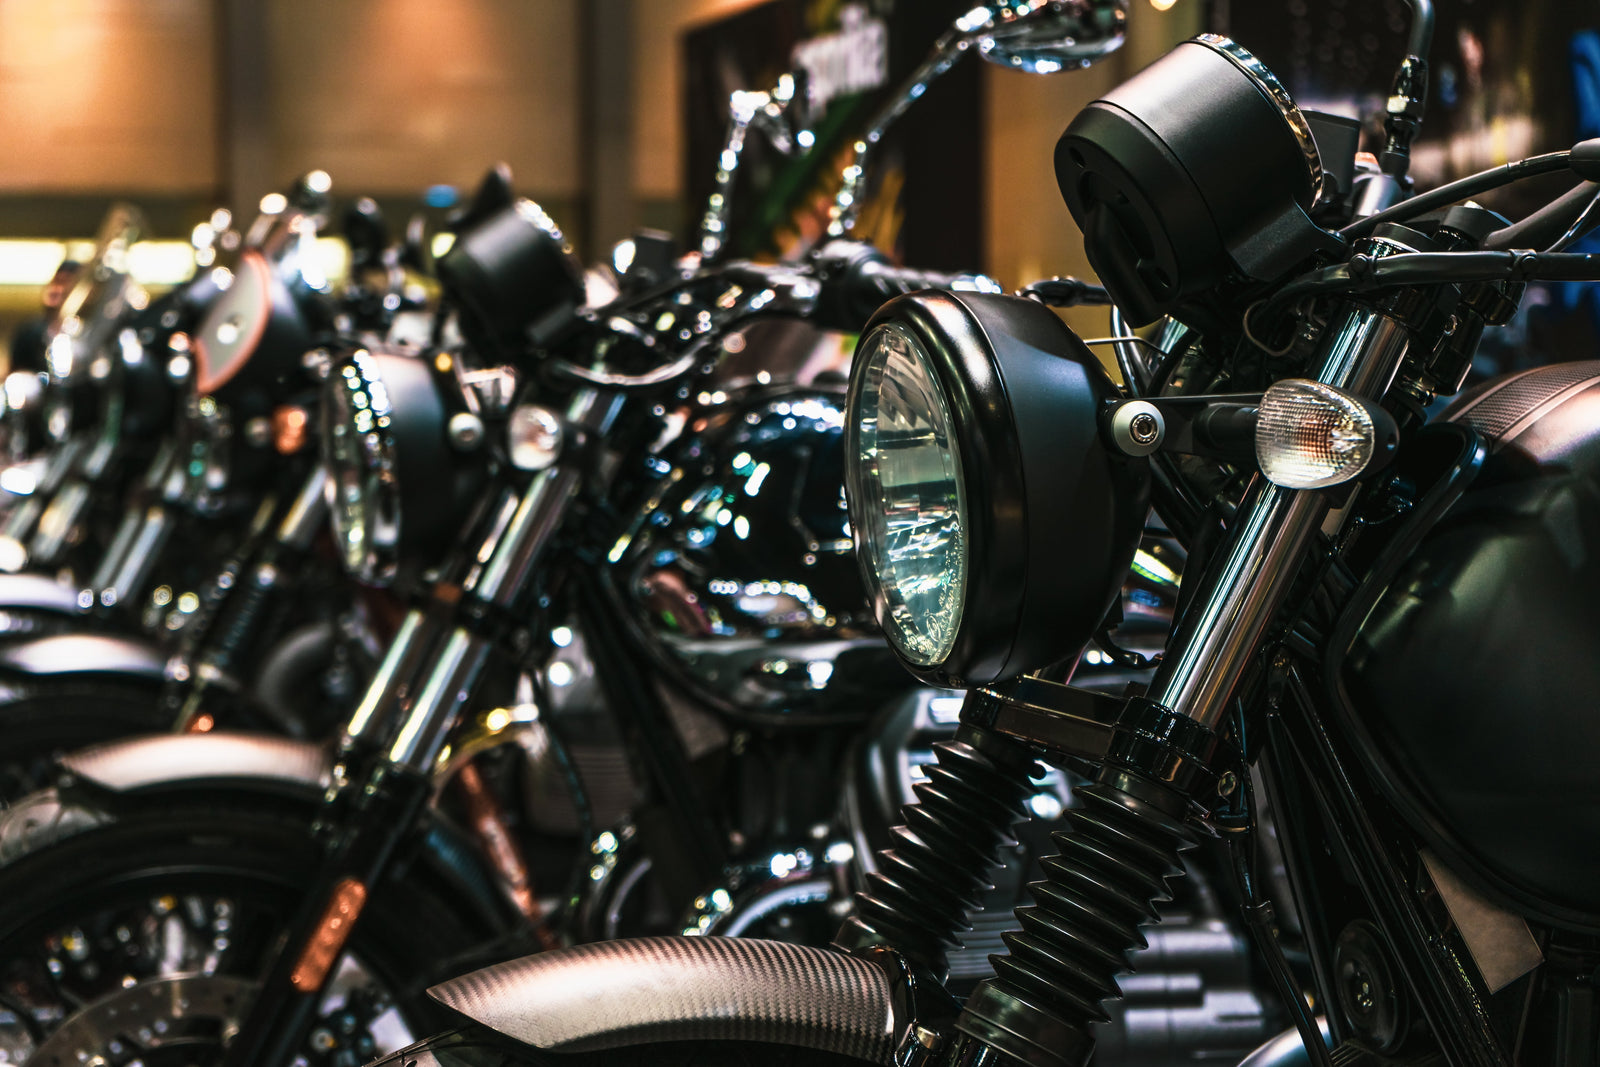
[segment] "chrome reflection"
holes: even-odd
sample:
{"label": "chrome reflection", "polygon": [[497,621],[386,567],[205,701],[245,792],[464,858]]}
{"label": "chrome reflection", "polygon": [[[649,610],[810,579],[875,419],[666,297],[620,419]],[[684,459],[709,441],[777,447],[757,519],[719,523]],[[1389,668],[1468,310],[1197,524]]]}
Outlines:
{"label": "chrome reflection", "polygon": [[643,638],[693,692],[726,712],[785,716],[854,717],[869,714],[885,694],[906,684],[872,618],[857,568],[843,497],[843,396],[819,390],[790,390],[729,396],[693,421],[664,457],[654,460],[655,489],[636,509],[612,550],[626,611]]}

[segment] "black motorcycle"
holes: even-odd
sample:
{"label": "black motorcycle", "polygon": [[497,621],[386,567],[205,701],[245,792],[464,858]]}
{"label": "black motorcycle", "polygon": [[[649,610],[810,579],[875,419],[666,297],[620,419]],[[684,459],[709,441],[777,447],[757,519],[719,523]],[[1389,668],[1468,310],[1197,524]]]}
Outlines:
{"label": "black motorcycle", "polygon": [[[804,266],[735,264],[623,276],[625,299],[591,312],[577,271],[545,213],[488,182],[439,272],[469,348],[440,347],[421,359],[375,345],[351,346],[333,369],[323,409],[337,541],[352,575],[409,590],[415,599],[333,757],[315,745],[215,734],[112,745],[68,758],[70,784],[18,807],[0,831],[13,842],[3,876],[18,889],[3,938],[17,1006],[39,1024],[35,1057],[106,1047],[119,1018],[148,1021],[140,1055],[172,1042],[226,1043],[235,1055],[356,1057],[390,1041],[395,1008],[410,1026],[426,1024],[420,986],[470,960],[502,958],[531,943],[653,929],[822,939],[837,923],[861,858],[888,835],[874,820],[911,793],[914,754],[951,733],[953,706],[894,667],[860,592],[840,490],[843,378],[829,368],[813,327],[857,328],[885,295],[933,284],[994,288],[987,280],[893,270],[867,247],[841,241]],[[627,823],[598,833],[568,733],[573,703],[552,693],[580,675],[598,688],[626,735],[627,775],[644,788]],[[1267,1013],[1239,968],[1239,940],[1200,898],[1162,966],[1196,987],[1151,995],[1161,1041],[1182,1021],[1169,1005],[1208,993],[1206,974],[1219,960],[1235,989],[1232,1029],[1258,1036]],[[540,837],[505,825],[529,771],[574,782],[580,842],[589,848],[578,891],[538,876]],[[782,342],[811,377],[737,359],[777,343],[769,327],[812,323]],[[1028,792],[1039,811],[1056,815],[1066,801],[1059,777]],[[1146,602],[1160,606],[1175,576],[1153,556]],[[812,783],[856,780],[848,812]],[[1226,1014],[1205,1001],[1186,1014],[1197,1032]],[[960,54],[983,36],[974,26],[940,45]],[[427,914],[425,937],[396,936]],[[1107,681],[1127,668],[1105,654]],[[60,891],[67,870],[83,892]],[[246,913],[252,937],[234,935]]]}
{"label": "black motorcycle", "polygon": [[[346,694],[315,689],[348,673],[363,635],[342,633],[351,600],[334,560],[313,551],[325,526],[325,473],[315,459],[313,418],[325,360],[303,358],[339,322],[348,330],[380,330],[400,306],[391,284],[356,281],[335,296],[316,283],[313,242],[328,210],[326,174],[302,180],[252,227],[252,236],[212,256],[192,282],[132,313],[103,308],[113,345],[85,346],[100,374],[63,375],[47,398],[53,406],[88,388],[97,398],[89,413],[79,411],[63,451],[85,434],[117,462],[80,463],[43,507],[38,534],[53,531],[64,573],[0,576],[0,611],[8,640],[0,650],[0,797],[15,798],[49,781],[53,756],[90,743],[167,728],[205,729],[217,725],[270,727],[295,736],[325,731],[325,709],[341,711]],[[385,253],[381,219],[357,202],[345,223],[356,265]],[[75,517],[51,520],[64,500]],[[34,536],[28,555],[40,560],[41,536]]]}
{"label": "black motorcycle", "polygon": [[[1095,1051],[1091,1033],[1192,847],[1227,855],[1258,951],[1292,1011],[1296,1028],[1245,1058],[1246,1065],[1592,1063],[1600,1036],[1591,1003],[1600,920],[1592,858],[1580,845],[1594,818],[1586,724],[1598,661],[1588,648],[1600,584],[1600,362],[1567,363],[1527,371],[1468,390],[1432,421],[1424,408],[1460,390],[1483,329],[1508,318],[1530,279],[1600,279],[1600,262],[1562,250],[1598,221],[1600,146],[1590,141],[1407,197],[1408,150],[1423,116],[1432,4],[1416,0],[1408,53],[1387,103],[1386,142],[1374,165],[1357,167],[1350,123],[1305,112],[1247,49],[1214,34],[1184,44],[1077,115],[1056,148],[1056,176],[1098,274],[1130,323],[1170,322],[1159,338],[1119,344],[1125,387],[1113,386],[1086,345],[1032,300],[933,291],[893,299],[874,316],[858,347],[847,411],[849,509],[878,616],[905,666],[924,680],[967,690],[958,739],[944,747],[834,952],[760,941],[660,938],[585,946],[470,973],[432,991],[464,1020],[456,1030],[395,1055],[393,1064],[844,1062],[1077,1067]],[[962,928],[1040,759],[1078,769],[1090,780],[994,964],[996,975],[958,1003],[940,987],[943,953]],[[1190,551],[1177,621],[1150,684],[1117,699],[1072,685],[1076,652],[1100,629],[1134,551],[1148,500]],[[1514,224],[1464,200],[1541,172],[1579,179],[1570,193]],[[1268,894],[1260,837],[1267,806],[1286,858],[1290,895]],[[1305,953],[1284,951],[1292,927]]]}

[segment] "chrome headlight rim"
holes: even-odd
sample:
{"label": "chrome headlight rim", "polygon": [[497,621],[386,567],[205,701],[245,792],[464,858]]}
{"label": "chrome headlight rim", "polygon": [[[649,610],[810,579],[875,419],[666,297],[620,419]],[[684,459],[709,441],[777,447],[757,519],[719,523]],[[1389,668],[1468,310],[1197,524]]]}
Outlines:
{"label": "chrome headlight rim", "polygon": [[[917,663],[890,637],[903,666],[925,682],[951,688],[977,687],[1078,655],[1113,602],[1138,543],[1148,506],[1148,461],[1111,454],[1099,437],[1098,412],[1116,391],[1092,353],[1046,307],[1025,299],[977,293],[924,292],[886,303],[864,330],[853,370],[846,420],[846,483],[853,530],[861,530],[872,502],[864,492],[861,429],[868,348],[880,329],[891,322],[917,339],[928,358],[950,414],[966,500],[966,581],[950,652],[936,663]],[[879,621],[892,636],[880,602],[878,569],[858,537],[858,557]]]}
{"label": "chrome headlight rim", "polygon": [[248,367],[265,336],[274,310],[272,269],[259,249],[247,249],[240,256],[232,272],[222,267],[211,268],[217,289],[193,333],[192,350],[195,363],[197,391],[204,394],[216,393],[235,379]]}
{"label": "chrome headlight rim", "polygon": [[[880,627],[902,657],[918,668],[937,667],[954,652],[960,635],[959,624],[968,593],[972,555],[965,472],[948,389],[918,337],[902,323],[889,320],[863,335],[858,348],[861,373],[853,376],[847,431],[847,470],[852,528],[867,593]],[[951,535],[956,541],[949,561],[954,575],[946,575],[946,602],[954,602],[945,620],[916,618],[900,581],[886,578],[888,568],[877,565],[889,550],[889,520],[884,506],[886,491],[879,462],[868,462],[868,451],[878,452],[884,386],[889,364],[898,355],[907,358],[933,402],[925,420],[933,436],[943,438],[944,446],[934,445],[955,522]]]}
{"label": "chrome headlight rim", "polygon": [[327,485],[330,525],[347,573],[369,585],[386,585],[394,579],[399,563],[402,510],[399,478],[400,462],[395,430],[395,409],[376,359],[368,350],[359,349],[330,373],[321,411],[322,451],[330,473]]}
{"label": "chrome headlight rim", "polygon": [[1192,42],[1208,48],[1225,57],[1256,84],[1257,88],[1279,112],[1303,156],[1310,182],[1312,204],[1320,199],[1324,190],[1325,174],[1320,152],[1307,119],[1280,80],[1259,58],[1230,37],[1212,33],[1203,33],[1192,38]]}
{"label": "chrome headlight rim", "polygon": [[428,571],[459,539],[491,466],[480,421],[476,434],[452,433],[452,420],[468,413],[469,401],[449,352],[427,353],[365,345],[350,351],[333,364],[325,388],[321,417],[323,455],[329,469],[330,517],[346,567],[357,580],[374,585],[391,585],[399,575]]}

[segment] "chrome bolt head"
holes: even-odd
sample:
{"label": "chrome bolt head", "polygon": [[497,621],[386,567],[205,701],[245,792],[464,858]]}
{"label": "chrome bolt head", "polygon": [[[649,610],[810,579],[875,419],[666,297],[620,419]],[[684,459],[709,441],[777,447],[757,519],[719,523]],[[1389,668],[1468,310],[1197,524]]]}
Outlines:
{"label": "chrome bolt head", "polygon": [[459,412],[450,418],[447,429],[448,438],[453,447],[461,451],[475,450],[482,442],[484,435],[484,426],[482,420],[477,416],[468,412]]}

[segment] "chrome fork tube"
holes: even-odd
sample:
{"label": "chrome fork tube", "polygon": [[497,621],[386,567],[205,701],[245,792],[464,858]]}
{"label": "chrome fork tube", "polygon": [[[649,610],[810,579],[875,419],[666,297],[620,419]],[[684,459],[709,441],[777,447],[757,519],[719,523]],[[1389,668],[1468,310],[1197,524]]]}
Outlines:
{"label": "chrome fork tube", "polygon": [[[405,710],[387,755],[391,764],[424,773],[429,773],[463,707],[470,699],[493,650],[493,640],[463,622],[413,609],[405,618],[378,671],[345,731],[350,739],[371,738],[397,707]],[[481,550],[478,563],[462,583],[461,596],[487,609],[514,611],[582,476],[578,464],[564,463],[535,475],[510,517]],[[584,388],[574,396],[566,411],[568,425],[579,431],[599,434],[610,428],[623,398]]]}
{"label": "chrome fork tube", "polygon": [[[492,642],[465,626],[456,625],[445,638],[417,692],[389,754],[390,762],[421,772],[429,772],[446,738],[471,694],[488,660]],[[526,588],[529,575],[564,513],[564,506],[578,483],[578,473],[570,468],[557,468],[541,472],[529,487],[486,562],[464,582],[464,595],[500,609],[510,609]]]}
{"label": "chrome fork tube", "polygon": [[28,545],[27,561],[30,566],[50,566],[57,562],[67,545],[69,537],[91,504],[93,491],[91,483],[85,480],[73,479],[61,487],[41,514]]}
{"label": "chrome fork tube", "polygon": [[[1202,588],[1180,625],[1147,695],[1150,701],[1215,728],[1282,603],[1305,552],[1330,506],[1322,493],[1287,489],[1258,478],[1249,491],[1213,564],[1205,569]],[[1390,316],[1370,309],[1346,309],[1325,340],[1316,380],[1371,399],[1381,399],[1403,359],[1410,336],[1402,324]]]}
{"label": "chrome fork tube", "polygon": [[448,637],[433,663],[389,753],[390,763],[421,773],[430,772],[462,709],[470,698],[488,660],[491,645],[489,640],[458,626]]}
{"label": "chrome fork tube", "polygon": [[385,655],[345,728],[346,742],[369,740],[373,732],[381,728],[386,715],[380,714],[406,695],[408,684],[419,668],[423,656],[430,646],[437,627],[430,625],[426,614],[421,608],[412,608],[406,614],[388,646]]}
{"label": "chrome fork tube", "polygon": [[[564,463],[536,475],[484,564],[463,583],[464,595],[501,611],[513,609],[526,590],[531,576],[581,479],[577,464]],[[469,701],[493,648],[488,638],[460,624],[445,639],[390,750],[390,762],[423,773],[429,773],[463,707]],[[596,434],[608,430],[620,407],[623,398],[586,388],[575,395],[566,412],[568,424]]]}
{"label": "chrome fork tube", "polygon": [[154,504],[145,509],[134,534],[122,555],[108,561],[113,566],[103,568],[92,580],[90,588],[103,607],[113,607],[143,585],[155,560],[174,524],[173,515],[165,505]]}
{"label": "chrome fork tube", "polygon": [[303,551],[308,549],[327,518],[329,509],[327,490],[329,478],[327,467],[319,463],[308,474],[307,479],[294,499],[279,526],[276,539],[282,546]]}

